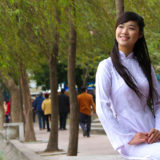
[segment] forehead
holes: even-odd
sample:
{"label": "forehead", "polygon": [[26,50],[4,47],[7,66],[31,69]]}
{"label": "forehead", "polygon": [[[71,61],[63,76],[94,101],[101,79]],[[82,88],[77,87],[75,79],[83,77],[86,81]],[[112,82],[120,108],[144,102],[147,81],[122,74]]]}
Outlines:
{"label": "forehead", "polygon": [[138,25],[136,21],[129,21],[125,22],[118,25],[122,25],[131,26],[138,27]]}

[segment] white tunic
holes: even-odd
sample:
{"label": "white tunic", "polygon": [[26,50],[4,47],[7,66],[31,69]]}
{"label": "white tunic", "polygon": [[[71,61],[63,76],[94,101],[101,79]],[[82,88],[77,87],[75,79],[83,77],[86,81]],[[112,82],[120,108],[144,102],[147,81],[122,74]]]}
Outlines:
{"label": "white tunic", "polygon": [[132,75],[136,80],[136,84],[140,91],[143,95],[141,99],[137,96],[135,92],[131,89],[128,86],[115,69],[113,65],[110,57],[100,62],[97,70],[96,79],[96,111],[104,129],[107,134],[110,141],[114,149],[118,150],[125,158],[132,159],[143,159],[147,157],[151,159],[160,160],[160,142],[149,144],[130,145],[128,144],[137,132],[149,132],[153,128],[160,130],[160,88],[158,84],[157,79],[153,67],[152,68],[152,72],[153,84],[154,88],[158,95],[157,99],[154,95],[154,103],[155,119],[147,104],[147,99],[149,92],[149,86],[148,82],[135,58],[134,57],[132,52],[126,57],[124,53],[120,51],[120,56],[122,64],[129,70]]}

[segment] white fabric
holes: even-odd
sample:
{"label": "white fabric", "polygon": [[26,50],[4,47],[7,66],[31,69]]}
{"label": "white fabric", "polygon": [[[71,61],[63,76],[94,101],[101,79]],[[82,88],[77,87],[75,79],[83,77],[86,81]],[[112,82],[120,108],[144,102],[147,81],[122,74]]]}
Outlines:
{"label": "white fabric", "polygon": [[152,128],[156,128],[160,130],[160,89],[153,68],[152,69],[153,84],[156,91],[159,97],[154,97],[155,102],[154,107],[156,117],[155,119],[147,104],[147,99],[149,92],[149,87],[148,82],[135,58],[134,57],[132,52],[126,57],[124,53],[120,52],[120,56],[122,64],[127,68],[135,79],[137,86],[143,95],[141,99],[137,96],[135,92],[127,86],[127,85],[115,69],[113,65],[110,57],[100,62],[97,70],[96,79],[96,111],[100,121],[101,121],[103,127],[106,132],[111,143],[114,149],[118,150],[125,158],[132,159],[142,159],[148,157],[151,159],[160,160],[160,142],[151,144],[130,145],[128,144],[137,132],[149,132]]}

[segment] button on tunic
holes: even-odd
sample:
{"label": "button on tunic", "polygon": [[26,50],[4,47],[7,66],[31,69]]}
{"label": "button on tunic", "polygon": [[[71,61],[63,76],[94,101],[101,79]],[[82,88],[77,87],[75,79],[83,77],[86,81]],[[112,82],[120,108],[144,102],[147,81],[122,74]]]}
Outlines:
{"label": "button on tunic", "polygon": [[155,113],[155,119],[152,113],[147,104],[147,100],[149,93],[149,83],[137,61],[132,52],[126,57],[124,53],[120,51],[120,59],[122,64],[127,68],[134,78],[135,80],[134,82],[139,89],[142,95],[140,99],[135,92],[127,85],[123,79],[118,73],[114,67],[112,61],[110,57],[100,62],[97,70],[96,79],[96,107],[97,114],[108,137],[114,149],[118,150],[125,158],[132,159],[142,159],[148,157],[151,159],[160,160],[160,142],[149,144],[130,145],[128,144],[137,132],[149,132],[153,128],[160,130],[160,88],[158,84],[157,79],[153,67],[152,68],[152,76],[154,89],[157,94],[156,97],[154,93],[154,103],[153,105]]}

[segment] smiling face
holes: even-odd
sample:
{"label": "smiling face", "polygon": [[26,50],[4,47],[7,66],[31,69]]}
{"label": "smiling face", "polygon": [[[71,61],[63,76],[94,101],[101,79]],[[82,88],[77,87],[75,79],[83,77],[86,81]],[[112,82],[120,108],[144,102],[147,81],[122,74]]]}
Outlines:
{"label": "smiling face", "polygon": [[121,24],[118,25],[116,29],[116,39],[118,43],[118,46],[119,50],[123,51],[126,54],[128,54],[133,51],[134,46],[138,39],[142,36],[139,32],[139,25],[138,27],[137,22],[133,21],[128,21],[128,22]]}

